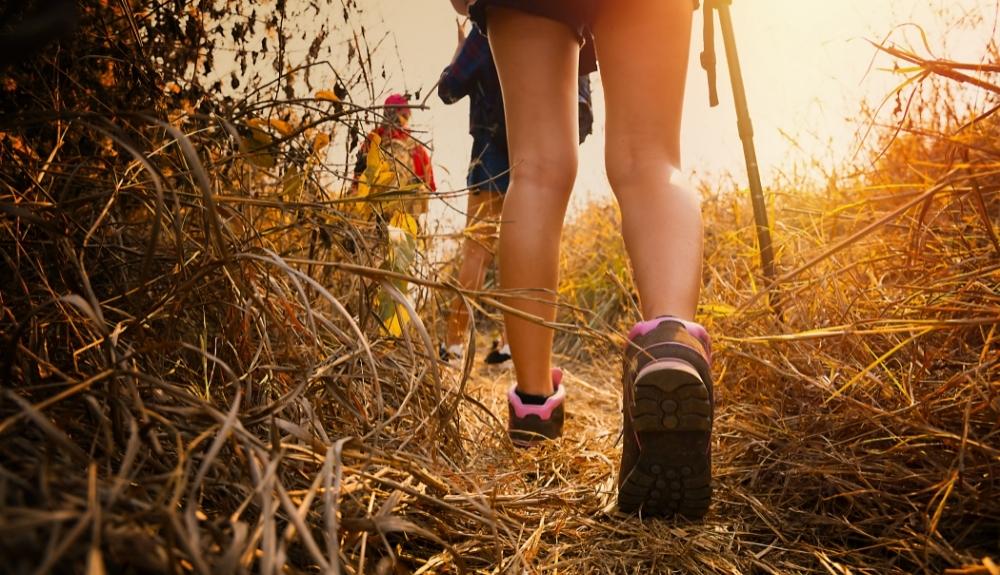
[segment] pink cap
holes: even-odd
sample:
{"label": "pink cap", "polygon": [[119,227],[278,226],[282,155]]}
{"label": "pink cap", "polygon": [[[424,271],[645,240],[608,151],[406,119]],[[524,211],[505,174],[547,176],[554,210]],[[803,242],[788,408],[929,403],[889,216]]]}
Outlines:
{"label": "pink cap", "polygon": [[394,93],[387,97],[384,104],[386,106],[404,107],[409,105],[409,98],[402,94]]}

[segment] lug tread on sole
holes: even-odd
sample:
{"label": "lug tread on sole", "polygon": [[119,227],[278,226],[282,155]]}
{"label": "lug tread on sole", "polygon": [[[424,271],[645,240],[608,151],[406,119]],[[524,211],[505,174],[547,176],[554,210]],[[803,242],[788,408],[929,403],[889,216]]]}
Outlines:
{"label": "lug tread on sole", "polygon": [[621,484],[618,497],[619,510],[628,513],[637,512],[645,516],[680,516],[692,519],[703,517],[708,510],[712,494],[711,479],[711,462],[707,450],[712,424],[712,406],[708,388],[699,378],[683,371],[667,369],[646,374],[635,383],[635,400],[632,408],[633,428],[640,440],[640,453],[635,466]]}
{"label": "lug tread on sole", "polygon": [[707,387],[702,381],[684,372],[666,370],[649,374],[636,382],[635,403],[632,411],[634,427],[637,432],[682,431],[710,431],[712,422],[712,407]]}
{"label": "lug tread on sole", "polygon": [[679,516],[696,519],[704,516],[709,508],[712,492],[710,473],[707,468],[694,466],[670,466],[660,463],[645,464],[640,463],[633,470],[621,486],[618,496],[618,509],[627,513],[637,512],[645,516]]}

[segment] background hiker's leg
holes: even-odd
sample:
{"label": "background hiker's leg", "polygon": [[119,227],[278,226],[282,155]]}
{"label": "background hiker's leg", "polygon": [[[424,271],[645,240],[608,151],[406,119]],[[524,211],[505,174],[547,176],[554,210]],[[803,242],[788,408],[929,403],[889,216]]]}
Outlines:
{"label": "background hiker's leg", "polygon": [[700,288],[702,253],[702,230],[700,200],[696,192],[676,182],[676,171],[680,165],[680,126],[691,30],[692,0],[617,0],[604,3],[594,29],[606,103],[606,157],[608,178],[621,207],[624,240],[630,257],[645,319],[668,314],[690,319],[694,316]]}
{"label": "background hiker's leg", "polygon": [[[503,290],[547,289],[550,293],[535,292],[519,298],[505,298],[505,302],[525,312],[551,320],[556,316],[552,303],[557,282],[559,243],[563,219],[577,169],[577,84],[579,44],[575,34],[565,25],[555,21],[496,7],[489,12],[489,37],[504,93],[509,149],[512,170],[500,231],[500,279]],[[520,392],[538,395],[551,395],[550,360],[553,330],[505,313],[505,321]]]}
{"label": "background hiker's leg", "polygon": [[[482,288],[487,267],[492,259],[495,248],[496,227],[501,215],[503,196],[496,192],[482,191],[468,196],[467,218],[460,265],[457,278],[459,285],[466,289],[477,290]],[[456,297],[453,303],[448,325],[446,344],[450,346],[458,344],[464,344],[469,320],[468,310],[462,298]]]}

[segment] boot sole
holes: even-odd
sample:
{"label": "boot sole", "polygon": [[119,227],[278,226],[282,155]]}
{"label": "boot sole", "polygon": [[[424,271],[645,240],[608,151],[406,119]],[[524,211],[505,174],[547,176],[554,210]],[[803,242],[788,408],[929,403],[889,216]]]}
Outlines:
{"label": "boot sole", "polygon": [[632,407],[633,425],[640,449],[636,464],[621,483],[618,496],[618,508],[626,513],[639,512],[645,516],[681,516],[689,518],[702,518],[708,510],[712,493],[709,448],[712,424],[712,406],[709,389],[693,367],[680,359],[658,360],[644,368],[635,380],[635,402]]}

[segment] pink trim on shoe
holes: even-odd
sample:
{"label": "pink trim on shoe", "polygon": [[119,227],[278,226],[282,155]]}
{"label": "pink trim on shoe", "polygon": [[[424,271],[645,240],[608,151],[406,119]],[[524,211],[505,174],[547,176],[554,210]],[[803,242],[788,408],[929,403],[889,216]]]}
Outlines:
{"label": "pink trim on shoe", "polygon": [[629,341],[633,340],[638,337],[645,335],[654,329],[664,321],[674,321],[682,324],[690,334],[699,340],[705,348],[706,358],[710,363],[712,354],[710,337],[706,329],[701,325],[695,322],[686,320],[672,316],[663,316],[637,323],[632,327],[628,334]]}
{"label": "pink trim on shoe", "polygon": [[515,383],[508,391],[508,399],[514,410],[515,414],[518,418],[523,418],[529,415],[535,415],[544,420],[548,420],[552,415],[553,411],[562,404],[565,397],[565,387],[561,385],[562,375],[562,370],[558,368],[553,368],[551,374],[554,390],[553,395],[549,396],[544,404],[538,405],[524,404],[516,392],[517,387]]}

